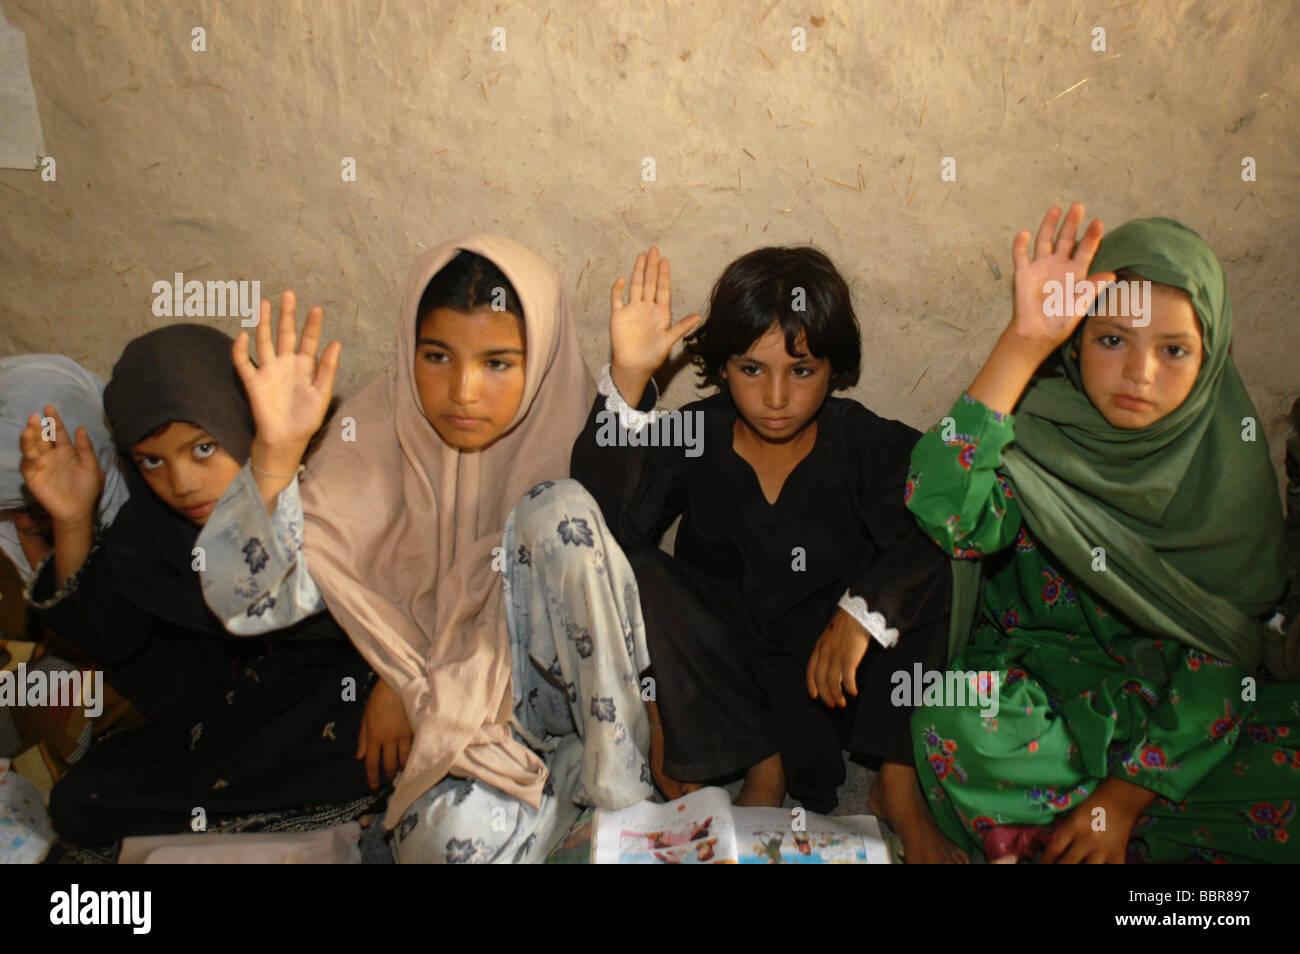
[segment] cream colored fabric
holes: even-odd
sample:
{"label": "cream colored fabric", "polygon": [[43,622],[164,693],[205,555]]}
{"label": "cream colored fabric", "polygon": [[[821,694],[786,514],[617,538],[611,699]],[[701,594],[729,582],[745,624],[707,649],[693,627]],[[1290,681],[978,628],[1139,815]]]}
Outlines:
{"label": "cream colored fabric", "polygon": [[[327,605],[380,676],[400,693],[416,737],[389,807],[385,824],[392,828],[408,806],[447,774],[475,777],[536,807],[547,775],[543,762],[510,734],[511,662],[499,571],[493,570],[493,548],[499,546],[507,515],[516,499],[538,482],[568,476],[571,445],[584,424],[595,393],[579,348],[568,294],[554,269],[520,245],[495,235],[472,235],[438,246],[424,255],[408,276],[398,317],[395,367],[342,406],[302,480],[306,556]],[[507,433],[481,452],[463,453],[445,444],[422,413],[413,373],[417,307],[428,281],[463,248],[494,261],[514,286],[526,315],[525,391]]]}

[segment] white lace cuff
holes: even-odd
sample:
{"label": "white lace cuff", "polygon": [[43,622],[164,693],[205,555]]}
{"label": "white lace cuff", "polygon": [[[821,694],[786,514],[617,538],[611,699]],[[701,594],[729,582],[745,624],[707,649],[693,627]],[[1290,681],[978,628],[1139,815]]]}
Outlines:
{"label": "white lace cuff", "polygon": [[895,628],[889,628],[883,613],[870,610],[865,599],[851,594],[847,589],[837,605],[847,612],[865,628],[877,642],[887,649],[894,646],[899,638],[899,631]]}
{"label": "white lace cuff", "polygon": [[[631,406],[620,392],[611,377],[611,364],[607,363],[602,368],[597,391],[606,397],[605,408],[608,413],[617,415],[622,428],[639,434],[644,427],[654,423],[661,412],[656,408],[648,412],[641,411]],[[645,386],[653,392],[656,406],[659,400],[656,383],[651,379]]]}

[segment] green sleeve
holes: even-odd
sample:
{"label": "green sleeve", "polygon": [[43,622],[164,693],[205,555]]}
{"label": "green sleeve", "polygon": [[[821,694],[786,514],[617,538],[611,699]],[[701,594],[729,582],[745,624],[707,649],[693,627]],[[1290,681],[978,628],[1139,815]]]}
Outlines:
{"label": "green sleeve", "polygon": [[948,413],[919,439],[912,452],[909,478],[905,492],[905,502],[925,533],[955,557],[973,557],[998,551],[1014,542],[1022,518],[1010,484],[998,471],[1003,449],[1014,440],[1013,415],[996,412],[964,392]]}
{"label": "green sleeve", "polygon": [[1142,736],[1112,754],[1110,774],[1151,790],[1172,801],[1181,802],[1205,776],[1234,750],[1242,725],[1253,711],[1254,702],[1242,700],[1244,679],[1250,674],[1243,668],[1187,646],[1182,651]]}

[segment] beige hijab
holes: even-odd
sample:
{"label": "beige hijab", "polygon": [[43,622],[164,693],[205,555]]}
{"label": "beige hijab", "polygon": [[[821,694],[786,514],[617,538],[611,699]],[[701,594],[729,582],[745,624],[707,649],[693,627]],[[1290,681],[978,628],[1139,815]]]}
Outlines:
{"label": "beige hijab", "polygon": [[[493,548],[500,546],[506,518],[515,501],[535,483],[568,476],[571,446],[584,425],[595,391],[580,352],[569,296],[556,271],[524,247],[502,237],[478,233],[442,244],[422,256],[408,276],[398,317],[396,365],[342,405],[326,439],[311,458],[302,484],[307,564],[330,610],[378,674],[399,692],[415,735],[412,750],[388,808],[386,826],[393,827],[412,803],[447,774],[477,778],[537,807],[547,774],[544,762],[511,735],[511,658],[500,573],[493,569]],[[422,413],[413,373],[418,303],[430,279],[463,248],[490,259],[512,282],[525,312],[525,387],[519,409],[504,435],[482,452],[462,452],[445,444]]]}

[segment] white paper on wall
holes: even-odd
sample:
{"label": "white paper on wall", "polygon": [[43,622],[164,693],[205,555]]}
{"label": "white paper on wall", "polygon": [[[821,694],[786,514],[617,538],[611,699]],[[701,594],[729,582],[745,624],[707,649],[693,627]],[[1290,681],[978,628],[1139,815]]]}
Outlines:
{"label": "white paper on wall", "polygon": [[31,170],[37,168],[37,157],[45,155],[44,140],[29,69],[26,41],[23,33],[9,25],[0,9],[0,167]]}

